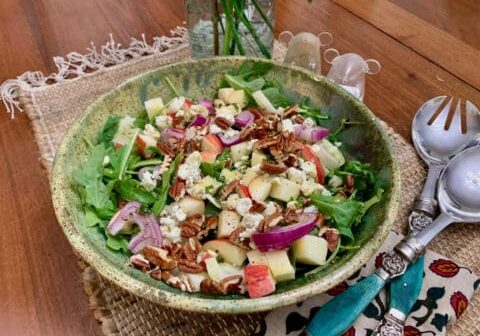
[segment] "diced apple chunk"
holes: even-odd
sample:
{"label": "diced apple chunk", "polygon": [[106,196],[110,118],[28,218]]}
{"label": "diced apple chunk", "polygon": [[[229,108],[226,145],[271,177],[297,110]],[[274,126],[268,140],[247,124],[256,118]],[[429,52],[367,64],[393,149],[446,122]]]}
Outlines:
{"label": "diced apple chunk", "polygon": [[308,265],[313,265],[317,266],[322,265],[325,263],[328,250],[328,245],[327,241],[323,238],[311,235],[306,235],[293,243],[292,248],[293,254],[297,262],[302,263]]}
{"label": "diced apple chunk", "polygon": [[214,163],[217,156],[217,153],[210,151],[202,151],[201,153],[200,151],[201,161],[203,162]]}
{"label": "diced apple chunk", "polygon": [[217,253],[224,259],[224,261],[229,263],[235,266],[240,266],[243,264],[247,257],[245,250],[233,244],[227,240],[223,239],[218,239],[216,240],[211,240],[207,242],[202,246],[202,250],[205,251],[211,250]]}
{"label": "diced apple chunk", "polygon": [[229,104],[237,104],[242,108],[245,106],[246,102],[246,98],[244,90],[235,90],[235,91],[231,93],[227,96],[227,101],[225,101]]}
{"label": "diced apple chunk", "polygon": [[239,227],[241,219],[240,215],[236,211],[224,210],[220,212],[219,217],[217,232],[217,238],[228,237],[233,231]]}
{"label": "diced apple chunk", "polygon": [[187,195],[186,196],[179,200],[178,204],[179,206],[185,214],[189,217],[196,215],[202,215],[204,214],[205,206],[204,201]]}
{"label": "diced apple chunk", "polygon": [[225,179],[225,183],[229,184],[228,183],[236,179],[238,179],[242,177],[242,176],[241,172],[237,171],[233,171],[229,169],[225,168],[221,170],[221,176]]}
{"label": "diced apple chunk", "polygon": [[224,103],[228,103],[228,97],[236,90],[232,88],[220,88],[218,91],[218,98],[222,100]]}
{"label": "diced apple chunk", "polygon": [[261,164],[265,159],[266,161],[267,157],[261,150],[254,150],[252,154],[251,163],[252,166],[255,166]]}
{"label": "diced apple chunk", "polygon": [[259,170],[253,167],[247,169],[241,179],[241,183],[245,185],[249,185],[251,181],[259,175]]}
{"label": "diced apple chunk", "polygon": [[207,272],[210,278],[215,281],[220,281],[223,277],[223,273],[218,262],[215,258],[209,258],[205,260],[205,263],[207,271]]}
{"label": "diced apple chunk", "polygon": [[234,162],[237,162],[242,160],[245,156],[249,156],[252,151],[252,147],[250,143],[248,142],[242,142],[231,147],[231,157]]}
{"label": "diced apple chunk", "polygon": [[270,194],[271,197],[285,202],[288,202],[297,198],[298,198],[301,188],[301,186],[296,183],[284,178],[273,178]]}
{"label": "diced apple chunk", "polygon": [[208,278],[208,277],[207,273],[203,272],[199,273],[185,273],[185,274],[192,289],[192,292],[199,292],[200,290],[200,285],[202,281]]}
{"label": "diced apple chunk", "polygon": [[201,143],[201,150],[204,151],[208,151],[217,154],[217,155],[221,153],[223,149],[223,145],[217,136],[213,134],[210,134],[203,137]]}
{"label": "diced apple chunk", "polygon": [[330,170],[340,167],[345,163],[345,159],[339,148],[326,139],[324,139],[319,142],[313,145],[312,149],[319,158],[324,167]]}
{"label": "diced apple chunk", "polygon": [[263,253],[257,250],[253,250],[246,253],[250,264],[267,264],[269,267],[276,281],[285,281],[295,279],[295,270],[290,261],[288,254],[288,250],[282,250],[266,252]]}
{"label": "diced apple chunk", "polygon": [[247,284],[247,290],[249,294],[250,298],[256,298],[264,296],[270,294],[275,291],[275,281],[270,273],[268,265],[247,265],[244,269],[244,279]]}
{"label": "diced apple chunk", "polygon": [[144,102],[144,105],[149,119],[152,120],[152,119],[160,114],[164,108],[164,104],[162,98],[159,97],[157,98],[150,99]]}
{"label": "diced apple chunk", "polygon": [[250,195],[251,195],[252,199],[253,199],[258,202],[263,202],[271,193],[272,185],[271,181],[271,177],[267,175],[263,175],[255,178],[251,181],[248,187]]}

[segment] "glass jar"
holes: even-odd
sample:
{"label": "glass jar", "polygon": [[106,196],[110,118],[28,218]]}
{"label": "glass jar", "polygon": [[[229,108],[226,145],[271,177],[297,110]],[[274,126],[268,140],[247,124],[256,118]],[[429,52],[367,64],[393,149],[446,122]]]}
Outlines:
{"label": "glass jar", "polygon": [[271,58],[273,43],[274,13],[274,0],[185,0],[185,4],[189,41],[192,57],[196,58],[209,57],[217,55],[246,55]]}

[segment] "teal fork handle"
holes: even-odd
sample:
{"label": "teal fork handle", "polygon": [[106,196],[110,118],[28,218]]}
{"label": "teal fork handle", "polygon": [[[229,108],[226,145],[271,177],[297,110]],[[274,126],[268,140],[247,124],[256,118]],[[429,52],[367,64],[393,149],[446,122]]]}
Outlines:
{"label": "teal fork handle", "polygon": [[311,336],[335,336],[340,335],[350,327],[385,285],[385,280],[380,277],[375,273],[354,285],[329,301],[319,309],[304,331]]}

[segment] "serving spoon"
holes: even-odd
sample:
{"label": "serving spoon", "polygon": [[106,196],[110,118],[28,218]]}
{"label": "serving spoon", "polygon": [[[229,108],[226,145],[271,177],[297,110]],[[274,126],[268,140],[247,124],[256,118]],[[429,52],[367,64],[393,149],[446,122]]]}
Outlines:
{"label": "serving spoon", "polygon": [[382,264],[373,274],[359,282],[325,304],[316,314],[305,330],[308,335],[317,336],[332,336],[341,334],[346,330],[345,323],[337,323],[339,314],[350,325],[364,308],[363,300],[357,300],[358,296],[365,296],[367,292],[371,301],[388,281],[403,274],[409,264],[413,262],[423,254],[427,245],[444,229],[449,225],[453,223],[480,221],[480,146],[475,146],[458,154],[447,164],[440,177],[438,184],[437,197],[441,212],[434,222],[418,233],[410,236],[395,247],[395,249],[384,256]]}

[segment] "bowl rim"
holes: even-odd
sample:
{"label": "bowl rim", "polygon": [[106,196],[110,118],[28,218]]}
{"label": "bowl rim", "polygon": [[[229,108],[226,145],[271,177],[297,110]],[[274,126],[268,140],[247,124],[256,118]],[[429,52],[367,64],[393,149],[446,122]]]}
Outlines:
{"label": "bowl rim", "polygon": [[[57,150],[50,176],[50,185],[54,210],[59,224],[75,251],[104,278],[135,295],[168,307],[194,312],[209,313],[249,313],[265,311],[300,302],[326,291],[351,276],[372,257],[385,240],[395,220],[399,205],[400,181],[400,174],[398,162],[395,156],[393,146],[383,125],[367,107],[344,89],[322,76],[296,66],[286,65],[276,61],[250,57],[230,56],[211,59],[190,59],[161,66],[132,77],[95,99],[72,124],[63,137]],[[146,76],[159,70],[182,65],[216,60],[245,60],[269,62],[277,66],[301,72],[316,82],[322,83],[351,104],[362,113],[371,118],[374,125],[380,133],[387,147],[392,167],[391,196],[386,205],[385,219],[379,226],[375,233],[356,254],[352,256],[349,260],[325,277],[284,292],[254,299],[239,299],[225,300],[210,298],[202,298],[168,292],[158,287],[154,287],[123,272],[94,250],[73,223],[74,219],[65,206],[65,197],[57,197],[63,193],[62,188],[63,183],[62,172],[65,161],[62,159],[73,136],[78,132],[83,121],[102,100],[113,92],[120,90],[130,83]]]}

